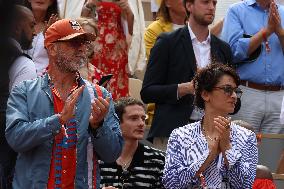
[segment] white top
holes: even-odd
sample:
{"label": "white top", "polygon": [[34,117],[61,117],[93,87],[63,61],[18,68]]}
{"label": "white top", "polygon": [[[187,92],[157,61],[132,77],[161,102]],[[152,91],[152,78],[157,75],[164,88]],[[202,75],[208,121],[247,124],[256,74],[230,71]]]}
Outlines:
{"label": "white top", "polygon": [[206,40],[201,42],[199,41],[198,40],[196,36],[191,29],[189,25],[188,26],[189,31],[191,38],[193,47],[196,60],[197,67],[201,68],[206,67],[209,63],[210,65],[211,59],[211,48],[210,43],[211,39],[210,36],[210,32]]}
{"label": "white top", "polygon": [[157,0],[151,0],[151,12],[158,12],[160,5],[155,1]]}
{"label": "white top", "polygon": [[81,12],[85,1],[83,0],[57,0],[57,2],[59,9],[60,18],[64,18],[75,19],[79,18],[81,16]]}
{"label": "white top", "polygon": [[133,13],[134,17],[133,30],[133,34],[131,38],[131,42],[128,51],[128,66],[129,70],[132,75],[138,72],[143,72],[146,66],[146,55],[145,51],[144,34],[145,24],[143,8],[141,0],[131,0],[133,1],[128,1],[130,7]]}
{"label": "white top", "polygon": [[[30,59],[24,56],[19,56],[14,62],[9,70],[9,77],[10,81],[9,86],[9,91],[16,85],[25,80],[33,79],[37,77],[36,70],[34,62]],[[22,50],[19,43],[16,40],[12,39],[13,42],[18,49],[22,52]]]}
{"label": "white top", "polygon": [[[196,60],[197,67],[200,68],[206,67],[211,61],[211,48],[210,43],[211,39],[210,36],[210,32],[206,40],[202,42],[198,41],[197,37],[196,36],[193,32],[188,23],[188,27],[192,42],[194,52]],[[194,120],[198,120],[202,118],[204,112],[195,107],[190,117],[190,119]]]}
{"label": "white top", "polygon": [[32,47],[33,48],[25,52],[31,57],[34,62],[37,71],[37,75],[40,76],[45,72],[47,67],[49,63],[49,60],[47,52],[45,48],[44,47],[44,36],[42,32],[38,34],[33,38]]}
{"label": "white top", "polygon": [[173,30],[176,30],[180,28],[184,27],[184,25],[181,25],[172,23],[172,26]]}

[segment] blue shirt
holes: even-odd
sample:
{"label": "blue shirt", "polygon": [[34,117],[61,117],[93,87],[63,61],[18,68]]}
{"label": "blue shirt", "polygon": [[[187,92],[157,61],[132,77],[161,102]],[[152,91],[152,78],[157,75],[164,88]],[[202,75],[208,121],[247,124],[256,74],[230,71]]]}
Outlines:
{"label": "blue shirt", "polygon": [[[244,1],[234,4],[229,8],[227,15],[225,18],[223,30],[221,36],[222,39],[229,43],[231,47],[233,53],[234,63],[239,62],[249,57],[247,55],[250,39],[248,38],[244,38],[242,34],[253,35],[259,32],[262,28],[266,27],[268,23],[269,10],[264,10],[257,4],[255,0],[244,0]],[[252,82],[270,85],[280,85],[284,86],[284,57],[281,45],[277,36],[274,32],[272,35],[268,37],[268,40],[271,50],[268,54],[265,49],[265,42],[262,43],[262,50],[260,56],[253,62],[242,64],[236,68],[242,80],[247,80]],[[280,15],[282,28],[284,24],[284,7],[277,4],[279,13]]]}
{"label": "blue shirt", "polygon": [[[171,133],[167,147],[165,167],[163,178],[163,183],[166,189],[179,189],[194,188],[201,185],[200,180],[195,177],[196,173],[204,163],[209,155],[209,149],[207,141],[202,132],[200,121],[176,129]],[[227,178],[232,188],[237,189],[244,189],[251,188],[256,175],[256,169],[258,157],[258,152],[256,144],[256,137],[254,133],[244,128],[232,123],[230,136],[231,142],[231,149],[225,152],[229,165],[229,167],[226,166],[222,154],[217,157],[203,173],[208,189],[218,189],[222,188],[222,182],[223,178]]]}
{"label": "blue shirt", "polygon": [[[38,77],[33,80],[27,80],[14,87],[11,92],[8,100],[6,118],[7,116],[6,128],[5,132],[7,141],[14,150],[18,152],[18,156],[15,168],[15,173],[13,183],[13,189],[26,189],[35,188],[42,189],[46,188],[48,182],[54,137],[59,133],[62,126],[59,121],[58,115],[54,113],[54,105],[50,85],[47,74],[42,77]],[[87,87],[89,84],[80,78],[79,86],[83,85],[87,85],[78,99],[76,104],[75,113],[75,119],[77,128],[76,161],[76,174],[74,182],[74,188],[79,189],[84,189],[88,188],[88,183],[89,179],[94,179],[88,175],[87,146],[91,141],[97,156],[105,162],[114,162],[119,156],[121,152],[123,142],[120,130],[118,118],[114,110],[113,102],[111,99],[109,110],[105,118],[102,126],[97,129],[94,133],[90,132],[89,127],[89,121],[91,110],[91,97]],[[104,99],[108,96],[111,98],[111,94],[105,89],[101,88]],[[96,165],[97,170],[96,180],[97,188],[99,188],[100,174]],[[96,89],[93,89],[94,95],[97,97]]]}

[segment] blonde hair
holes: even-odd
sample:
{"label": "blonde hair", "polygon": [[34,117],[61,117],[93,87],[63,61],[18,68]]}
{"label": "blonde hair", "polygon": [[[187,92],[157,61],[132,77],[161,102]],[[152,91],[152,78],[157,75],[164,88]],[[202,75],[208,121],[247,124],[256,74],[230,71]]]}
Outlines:
{"label": "blonde hair", "polygon": [[93,28],[94,28],[96,37],[98,34],[97,24],[92,18],[80,17],[75,20],[78,22],[79,22],[79,24],[83,27],[87,25]]}

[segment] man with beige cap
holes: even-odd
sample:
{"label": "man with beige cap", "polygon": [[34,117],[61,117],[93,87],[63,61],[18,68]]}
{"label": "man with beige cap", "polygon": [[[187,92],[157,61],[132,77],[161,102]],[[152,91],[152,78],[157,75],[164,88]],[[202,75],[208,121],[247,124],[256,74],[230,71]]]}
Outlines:
{"label": "man with beige cap", "polygon": [[8,102],[7,109],[6,137],[8,142],[15,151],[19,153],[15,169],[15,176],[13,182],[13,189],[24,188],[43,188],[52,189],[56,188],[65,189],[80,189],[97,188],[99,185],[99,174],[97,164],[97,158],[107,162],[114,162],[119,156],[122,146],[122,139],[118,119],[114,111],[113,103],[111,99],[111,94],[103,88],[98,86],[94,86],[81,78],[79,74],[78,69],[87,62],[87,43],[94,40],[96,36],[85,32],[81,27],[78,22],[72,20],[65,19],[55,22],[46,30],[44,43],[49,55],[49,66],[46,74],[34,80],[26,81],[12,89]]}

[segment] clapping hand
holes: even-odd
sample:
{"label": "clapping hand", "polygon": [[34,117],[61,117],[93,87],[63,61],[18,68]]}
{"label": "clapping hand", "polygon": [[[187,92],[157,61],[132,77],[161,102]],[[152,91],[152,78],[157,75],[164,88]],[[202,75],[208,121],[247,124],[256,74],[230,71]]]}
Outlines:
{"label": "clapping hand", "polygon": [[84,88],[84,85],[82,85],[82,86],[78,88],[70,95],[69,96],[66,100],[62,111],[59,115],[59,118],[63,125],[64,124],[67,122],[67,121],[75,116],[75,105],[78,99],[78,98],[82,92]]}
{"label": "clapping hand", "polygon": [[97,97],[91,104],[91,109],[90,124],[93,129],[95,129],[99,127],[101,122],[102,122],[105,116],[107,115],[109,107],[110,98],[108,97],[105,99],[101,97]]}
{"label": "clapping hand", "polygon": [[227,118],[220,116],[216,117],[218,118],[214,118],[214,123],[215,127],[219,134],[219,147],[221,151],[221,152],[225,152],[227,150],[231,148],[230,139],[230,128],[231,118]]}
{"label": "clapping hand", "polygon": [[269,12],[268,26],[267,27],[268,35],[274,33],[278,36],[281,36],[279,35],[283,34],[283,29],[281,25],[281,18],[277,9],[277,6],[274,0],[272,0],[270,5]]}

